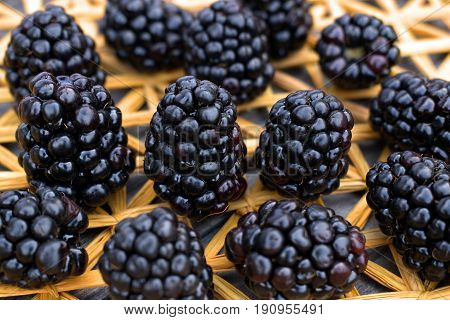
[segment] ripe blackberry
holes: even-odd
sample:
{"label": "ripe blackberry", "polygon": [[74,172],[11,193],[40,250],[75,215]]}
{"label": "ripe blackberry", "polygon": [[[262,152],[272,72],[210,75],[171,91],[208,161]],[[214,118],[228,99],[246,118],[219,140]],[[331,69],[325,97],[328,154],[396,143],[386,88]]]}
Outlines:
{"label": "ripe blackberry", "polygon": [[238,227],[228,233],[225,243],[225,252],[228,258],[235,264],[238,271],[243,275],[248,286],[259,299],[327,299],[341,295],[347,292],[354,286],[359,274],[365,270],[368,260],[368,256],[365,250],[365,238],[358,228],[352,226],[343,217],[336,215],[333,210],[316,204],[305,206],[296,200],[288,200],[276,201],[270,200],[261,206],[257,213],[253,212],[244,216],[239,220]]}
{"label": "ripe blackberry", "polygon": [[100,85],[94,85],[90,79],[79,74],[55,77],[48,73],[41,73],[30,82],[31,95],[22,100],[18,108],[18,113],[22,122],[16,132],[16,139],[25,151],[18,158],[32,184],[46,184],[76,200],[81,206],[94,207],[103,205],[111,192],[115,192],[124,186],[135,166],[134,154],[127,146],[127,136],[122,125],[121,111],[115,107],[109,92]]}
{"label": "ripe blackberry", "polygon": [[390,27],[377,18],[361,14],[356,14],[352,16],[346,14],[324,29],[321,33],[321,37],[316,46],[316,50],[320,58],[320,65],[323,72],[333,83],[342,88],[350,89],[367,88],[379,82],[383,78],[389,75],[392,66],[396,64],[399,58],[399,49],[394,45],[397,38],[395,31]]}
{"label": "ripe blackberry", "polygon": [[389,78],[382,82],[382,89],[379,95],[372,104],[370,117],[373,127],[380,132],[383,138],[396,150],[411,150],[438,158],[447,162],[450,160],[450,82],[438,79],[428,80],[423,76],[405,72]]}
{"label": "ripe blackberry", "polygon": [[392,153],[386,162],[379,162],[368,172],[366,181],[369,189],[367,197],[367,202],[374,212],[383,233],[394,237],[394,244],[397,250],[403,257],[404,263],[430,281],[439,281],[444,279],[449,275],[450,263],[450,167],[442,161],[426,157],[410,151]]}
{"label": "ripe blackberry", "polygon": [[189,300],[206,300],[213,299],[212,269],[207,265],[202,246],[195,231],[188,227],[185,223],[178,221],[176,216],[171,210],[164,208],[159,208],[135,218],[127,219],[118,224],[112,237],[105,245],[104,253],[99,262],[99,267],[104,280],[110,287],[111,296],[115,299],[136,299],[161,300],[166,299]]}
{"label": "ripe blackberry", "polygon": [[71,200],[64,195],[49,188],[40,188],[34,193],[30,191],[16,190],[0,193],[0,283],[12,284],[25,288],[37,288],[59,281],[68,276],[81,275],[85,271],[88,260],[87,253],[80,243],[79,236],[88,226],[88,218],[84,211]]}
{"label": "ripe blackberry", "polygon": [[208,8],[201,11],[186,30],[186,52],[185,56],[187,72],[201,79],[209,80],[227,89],[234,97],[236,103],[244,102],[254,98],[265,90],[274,75],[274,69],[269,60],[267,39],[264,22],[255,17],[251,11],[242,7],[236,0],[222,0],[214,3]]}
{"label": "ripe blackberry", "polygon": [[114,48],[118,58],[129,62],[138,69],[154,70],[174,68],[183,65],[183,44],[182,31],[192,20],[191,14],[170,3],[159,0],[108,0],[105,16],[101,23],[101,30],[105,35],[107,43]]}
{"label": "ripe blackberry", "polygon": [[262,169],[260,176],[261,180],[267,187],[278,190],[282,195],[297,197],[304,200],[310,200],[316,198],[320,195],[330,193],[339,187],[340,180],[347,172],[349,163],[345,157],[351,145],[351,130],[354,124],[353,118],[350,111],[346,109],[338,99],[319,90],[307,90],[294,93],[276,103],[271,109],[265,131],[261,134],[259,147],[256,151],[256,158],[257,166]]}
{"label": "ripe blackberry", "polygon": [[155,181],[154,190],[163,199],[169,201],[173,209],[179,214],[195,217],[201,217],[208,214],[222,213],[227,210],[229,201],[238,199],[244,192],[247,184],[243,176],[246,170],[246,149],[239,126],[236,122],[237,117],[236,108],[228,91],[206,80],[200,81],[190,75],[179,79],[166,89],[166,94],[159,104],[150,124],[150,129],[147,135],[144,168],[145,172],[149,178]]}
{"label": "ripe blackberry", "polygon": [[91,78],[95,83],[104,84],[106,74],[99,68],[100,62],[99,56],[95,49],[95,44],[92,38],[84,34],[72,17],[66,13],[62,7],[51,5],[47,5],[44,11],[37,11],[25,17],[20,24],[11,34],[11,39],[6,51],[4,62],[6,70],[6,78],[11,92],[18,102],[30,94],[29,83],[33,77],[43,71],[49,72],[56,76],[78,73]]}
{"label": "ripe blackberry", "polygon": [[312,25],[312,18],[309,12],[310,6],[306,0],[251,0],[246,2],[256,15],[260,18],[265,21],[268,29],[270,53],[271,57],[276,59],[285,57],[291,52],[301,48],[305,42],[309,31]]}

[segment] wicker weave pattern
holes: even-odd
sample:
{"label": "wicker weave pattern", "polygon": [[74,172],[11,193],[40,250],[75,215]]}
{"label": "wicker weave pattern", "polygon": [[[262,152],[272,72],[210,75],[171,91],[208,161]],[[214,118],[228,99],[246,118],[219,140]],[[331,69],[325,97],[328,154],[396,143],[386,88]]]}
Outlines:
{"label": "wicker weave pattern", "polygon": [[[370,99],[377,95],[379,86],[365,90],[343,91],[328,85],[323,77],[317,64],[318,58],[312,48],[317,39],[318,32],[343,13],[363,13],[377,16],[393,26],[399,36],[399,45],[403,59],[408,57],[416,69],[430,78],[440,77],[448,80],[450,73],[450,6],[448,0],[410,0],[400,8],[395,0],[360,1],[352,0],[311,0],[314,26],[305,48],[283,60],[275,63],[277,70],[272,87],[255,100],[238,106],[239,113],[258,108],[269,108],[277,101],[291,92],[302,89],[311,89],[310,85],[290,75],[282,70],[302,68],[309,76],[313,85],[339,97],[352,112],[356,120],[353,136],[353,143],[349,154],[352,164],[337,193],[360,192],[366,190],[365,177],[369,167],[357,142],[378,139],[378,134],[372,130],[368,122],[368,109],[359,104],[347,100]],[[123,111],[123,125],[127,128],[147,125],[166,86],[172,81],[183,74],[182,70],[145,75],[118,61],[111,49],[107,48],[103,37],[98,30],[96,22],[103,16],[106,0],[56,0],[50,2],[64,6],[69,13],[75,16],[84,31],[95,39],[102,61],[102,66],[108,73],[106,86],[109,90],[127,89],[125,96],[115,104]],[[156,197],[150,180],[127,202],[125,189],[113,195],[108,203],[112,211],[112,216],[100,208],[90,214],[90,228],[107,227],[86,247],[90,257],[88,270],[84,275],[67,279],[55,285],[36,290],[27,290],[0,284],[0,297],[36,294],[34,299],[77,299],[67,291],[97,287],[105,285],[98,270],[94,268],[102,252],[103,246],[112,233],[114,227],[120,220],[147,212],[158,205],[150,204]],[[406,269],[388,239],[377,229],[364,229],[368,249],[389,245],[401,276],[396,275],[370,260],[365,274],[391,291],[372,295],[362,295],[355,289],[346,295],[347,299],[450,299],[450,286],[436,289],[438,283],[424,282],[414,273]],[[254,210],[266,200],[281,197],[263,188],[257,181],[240,200],[231,203],[229,210],[235,212],[206,247],[205,254],[210,265],[217,272],[233,270],[233,264],[220,252],[227,232],[235,226],[241,214]],[[19,122],[13,110],[9,109],[0,118],[0,163],[6,170],[0,172],[0,190],[26,187],[27,183],[24,171],[18,164],[16,155],[7,148],[6,144],[15,143],[14,133]],[[21,21],[23,14],[0,1],[0,31],[10,31]],[[347,220],[363,229],[371,214],[364,194],[347,216]],[[239,116],[238,121],[244,133],[250,157],[257,146],[261,127]],[[216,274],[214,279],[218,299],[248,299],[248,297]],[[129,146],[138,152],[136,174],[142,174],[144,144],[135,136],[129,133]],[[170,0],[181,6],[194,11],[206,6],[213,1],[209,0]],[[5,71],[0,68],[0,103],[14,102],[5,82]],[[22,0],[25,13],[33,12],[43,6],[43,0]],[[0,61],[2,61],[9,39],[9,33],[0,38]],[[438,53],[446,55],[440,65],[436,66],[429,55]],[[379,159],[385,159],[390,151],[385,147]],[[427,22],[438,20],[444,28],[437,27]],[[394,74],[403,71],[401,67],[395,67]]]}

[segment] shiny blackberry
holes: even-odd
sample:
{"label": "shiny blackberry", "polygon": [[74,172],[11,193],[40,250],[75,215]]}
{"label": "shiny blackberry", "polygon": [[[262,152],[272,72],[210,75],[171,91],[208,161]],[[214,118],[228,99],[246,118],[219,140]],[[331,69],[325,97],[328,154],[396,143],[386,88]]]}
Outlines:
{"label": "shiny blackberry", "polygon": [[108,44],[112,47],[119,58],[130,63],[136,68],[148,70],[168,69],[182,66],[184,49],[183,44],[183,35],[182,31],[192,20],[191,14],[179,8],[175,5],[161,0],[108,0],[105,16],[101,23],[101,29],[105,36]]}
{"label": "shiny blackberry", "polygon": [[150,212],[137,217],[124,220],[118,224],[112,237],[106,244],[99,265],[103,278],[110,287],[111,296],[115,299],[146,300],[164,300],[168,299],[185,300],[209,300],[214,298],[213,293],[212,269],[207,265],[202,246],[195,231],[188,227],[184,222],[178,221],[174,212],[165,208],[157,208]]}
{"label": "shiny blackberry", "polygon": [[238,271],[244,276],[247,285],[259,299],[295,300],[304,299],[327,299],[339,296],[351,290],[360,275],[365,269],[368,262],[368,256],[365,250],[365,238],[358,228],[352,226],[343,217],[336,215],[333,210],[316,204],[306,206],[296,200],[287,200],[277,201],[271,200],[263,204],[258,211],[247,214],[240,219],[237,227],[228,233],[225,243],[225,252],[228,259],[234,263]]}
{"label": "shiny blackberry", "polygon": [[135,166],[134,154],[127,146],[127,136],[123,127],[121,111],[115,106],[108,91],[100,85],[94,85],[90,79],[79,74],[55,77],[48,73],[41,73],[30,82],[31,95],[23,99],[18,107],[18,113],[22,122],[16,132],[16,139],[24,150],[19,158],[30,182],[37,185],[45,184],[63,192],[83,206],[94,207],[103,205],[111,192],[116,192],[124,186]]}
{"label": "shiny blackberry", "polygon": [[68,15],[61,6],[48,5],[44,11],[37,11],[25,17],[17,28],[12,31],[11,38],[6,51],[4,62],[6,77],[10,90],[18,102],[30,94],[29,83],[34,76],[44,71],[51,73],[56,76],[78,73],[91,78],[95,83],[104,84],[106,74],[100,68],[100,58],[95,49],[95,44],[92,38],[84,34],[72,16]]}
{"label": "shiny blackberry", "polygon": [[378,97],[374,100],[371,108],[370,119],[374,128],[381,133],[383,139],[388,142],[394,150],[411,150],[449,162],[450,155],[450,82],[438,79],[429,80],[424,77],[409,72],[405,72],[389,78],[382,82],[382,89]]}
{"label": "shiny blackberry", "polygon": [[432,281],[439,281],[448,278],[450,267],[450,166],[442,161],[420,155],[410,151],[392,153],[386,162],[379,162],[368,172],[366,181],[369,189],[367,197],[367,202],[372,209],[383,233],[394,237],[394,244],[397,250],[403,257],[404,263],[410,268],[419,272],[423,278]]}
{"label": "shiny blackberry", "polygon": [[263,21],[255,17],[251,11],[244,8],[235,0],[222,0],[214,3],[208,8],[201,11],[187,29],[185,37],[186,47],[185,59],[187,72],[203,80],[209,80],[227,89],[234,97],[236,104],[253,99],[264,91],[269,84],[274,74],[274,69],[269,60],[267,35]]}
{"label": "shiny blackberry", "polygon": [[312,18],[309,12],[310,6],[306,0],[252,0],[244,2],[252,9],[256,16],[265,21],[268,31],[268,37],[271,57],[277,59],[286,57],[290,53],[301,48],[305,42],[309,31],[312,25]]}
{"label": "shiny blackberry", "polygon": [[26,288],[37,288],[60,281],[66,277],[80,275],[86,270],[88,259],[87,253],[80,243],[79,235],[88,227],[88,218],[84,211],[70,199],[50,188],[40,188],[36,192],[20,190],[7,191],[0,193],[0,282]]}
{"label": "shiny blackberry", "polygon": [[295,197],[304,200],[311,200],[321,195],[330,193],[339,187],[340,180],[347,172],[349,163],[345,156],[348,152],[350,147],[354,121],[350,111],[344,107],[338,99],[319,90],[307,90],[293,93],[278,102],[272,107],[265,129],[261,135],[259,146],[256,151],[256,162],[261,171],[260,178],[267,187],[278,190],[281,195]]}
{"label": "shiny blackberry", "polygon": [[238,199],[244,192],[247,185],[243,175],[246,170],[246,149],[239,126],[236,122],[237,117],[236,108],[228,91],[206,80],[201,81],[191,76],[187,76],[179,79],[168,87],[165,95],[160,102],[150,124],[150,129],[146,138],[146,150],[144,164],[144,170],[148,177],[155,181],[154,188],[159,197],[170,202],[173,209],[179,214],[194,217],[200,217],[210,214],[222,213],[227,210],[229,201]]}
{"label": "shiny blackberry", "polygon": [[367,88],[375,84],[379,83],[381,79],[389,75],[392,66],[396,64],[400,55],[399,49],[394,45],[397,39],[397,35],[391,26],[386,25],[380,20],[374,17],[362,14],[350,15],[346,14],[324,29],[321,33],[321,37],[316,46],[316,50],[320,58],[320,65],[323,72],[330,80],[333,83],[342,88],[351,89]]}

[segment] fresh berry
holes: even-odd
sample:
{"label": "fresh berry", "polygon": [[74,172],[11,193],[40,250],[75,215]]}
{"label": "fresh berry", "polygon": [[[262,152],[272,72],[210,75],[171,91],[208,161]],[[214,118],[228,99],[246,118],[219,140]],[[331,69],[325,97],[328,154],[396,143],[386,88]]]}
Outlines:
{"label": "fresh berry", "polygon": [[268,39],[269,43],[271,57],[277,59],[286,57],[290,53],[301,48],[305,42],[309,31],[312,25],[312,18],[309,12],[310,6],[306,0],[250,0],[245,2],[252,9],[256,16],[264,20],[267,26],[269,35]]}
{"label": "fresh berry", "polygon": [[450,268],[450,167],[442,161],[426,157],[410,151],[392,153],[386,162],[379,162],[368,172],[366,181],[369,191],[367,197],[367,202],[374,212],[383,233],[394,237],[394,244],[397,250],[403,257],[404,263],[412,269],[419,272],[426,279],[432,281],[439,281],[448,277]]}
{"label": "fresh berry", "polygon": [[49,188],[40,188],[35,192],[19,190],[7,191],[0,193],[0,283],[12,284],[25,288],[37,288],[57,282],[68,276],[81,275],[86,269],[88,260],[87,253],[81,246],[79,236],[88,226],[88,218],[84,211],[71,200],[64,195]]}
{"label": "fresh berry", "polygon": [[320,58],[320,65],[323,72],[329,79],[329,82],[346,89],[351,89],[368,88],[375,84],[379,83],[381,79],[389,75],[391,67],[397,63],[400,54],[399,50],[395,45],[397,36],[393,28],[385,24],[377,18],[361,14],[350,15],[346,14],[324,29],[321,33],[321,37],[317,44],[316,49]]}
{"label": "fresh berry", "polygon": [[44,11],[37,11],[25,17],[20,24],[11,34],[11,39],[6,51],[4,62],[6,70],[6,78],[11,92],[18,102],[30,94],[29,84],[33,77],[44,71],[51,73],[55,76],[79,73],[89,78],[98,84],[103,84],[106,75],[100,68],[100,58],[95,49],[95,44],[92,38],[84,34],[72,16],[68,15],[61,6],[48,5]]}
{"label": "fresh berry", "polygon": [[265,129],[261,135],[259,147],[256,151],[256,157],[257,165],[262,171],[260,175],[262,181],[269,188],[278,190],[282,195],[296,197],[303,200],[311,200],[321,195],[330,193],[339,187],[340,180],[347,172],[349,163],[345,156],[349,152],[354,122],[350,111],[346,109],[338,99],[319,90],[309,90],[293,93],[279,101],[272,107]]}
{"label": "fresh berry", "polygon": [[251,11],[244,8],[235,0],[222,0],[214,3],[208,8],[201,11],[187,29],[185,37],[186,41],[186,69],[188,73],[201,79],[209,80],[227,89],[234,97],[236,104],[253,99],[264,91],[269,84],[274,74],[274,69],[269,60],[267,35],[263,21],[255,17]]}
{"label": "fresh berry", "polygon": [[159,104],[150,124],[150,129],[147,135],[144,168],[145,172],[149,178],[155,181],[154,188],[157,194],[163,199],[169,201],[173,209],[179,214],[194,217],[201,217],[205,215],[221,213],[227,210],[229,201],[238,199],[246,189],[246,182],[243,176],[246,170],[246,150],[239,126],[236,122],[237,117],[236,108],[228,91],[206,80],[200,81],[190,75],[179,79],[166,89],[166,94]]}
{"label": "fresh berry", "polygon": [[30,86],[32,94],[21,101],[18,108],[18,113],[22,122],[16,132],[16,139],[24,150],[18,160],[25,170],[29,181],[38,185],[43,183],[64,193],[83,206],[94,207],[103,205],[111,192],[117,191],[125,185],[135,166],[134,154],[127,146],[127,136],[123,127],[121,111],[115,106],[108,91],[100,85],[94,85],[90,79],[78,74],[55,77],[48,73],[41,73],[32,80]]}
{"label": "fresh berry", "polygon": [[104,253],[99,262],[99,267],[104,280],[110,287],[111,296],[115,299],[145,300],[165,300],[169,299],[184,300],[208,300],[213,299],[212,269],[207,265],[202,246],[195,231],[189,228],[185,223],[178,221],[176,215],[171,210],[164,208],[157,208],[150,212],[137,217],[124,220],[117,225],[115,233],[105,246]]}
{"label": "fresh berry", "polygon": [[428,80],[423,76],[405,72],[389,78],[382,82],[382,89],[379,95],[372,103],[370,119],[374,128],[381,133],[383,139],[389,143],[394,150],[410,150],[435,157],[448,162],[450,157],[450,82],[438,79]]}
{"label": "fresh berry", "polygon": [[358,228],[352,226],[343,217],[336,215],[333,210],[316,204],[305,206],[296,200],[283,200],[278,202],[271,200],[261,206],[257,213],[253,212],[244,216],[239,220],[238,227],[228,233],[225,243],[225,254],[236,265],[236,269],[244,276],[247,285],[259,299],[295,300],[306,299],[327,299],[339,296],[351,290],[357,280],[359,275],[364,271],[368,262],[368,256],[365,250],[365,238]]}
{"label": "fresh berry", "polygon": [[182,66],[184,50],[183,45],[183,30],[192,20],[191,14],[179,8],[175,5],[161,0],[108,0],[105,16],[101,23],[101,29],[104,34],[109,45],[114,48],[116,55],[121,59],[130,63],[138,69],[153,70],[168,69]]}

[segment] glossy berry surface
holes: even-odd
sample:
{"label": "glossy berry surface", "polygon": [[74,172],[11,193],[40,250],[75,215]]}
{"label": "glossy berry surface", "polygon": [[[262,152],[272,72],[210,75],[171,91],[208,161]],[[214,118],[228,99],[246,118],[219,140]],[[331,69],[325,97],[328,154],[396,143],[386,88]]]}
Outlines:
{"label": "glossy berry surface", "polygon": [[440,281],[448,278],[450,265],[450,168],[445,162],[423,156],[410,151],[392,153],[386,162],[379,162],[368,172],[366,181],[369,191],[367,197],[367,202],[374,212],[383,233],[394,237],[394,244],[397,250],[403,257],[404,263],[410,268],[420,273],[423,278],[432,281]]}
{"label": "glossy berry surface", "polygon": [[6,72],[6,78],[11,92],[18,102],[30,94],[29,85],[34,76],[44,71],[51,73],[56,76],[79,73],[90,78],[96,83],[104,84],[106,74],[100,68],[100,58],[95,49],[95,44],[92,38],[84,34],[72,16],[68,15],[62,7],[48,5],[44,11],[37,11],[25,17],[17,28],[12,31],[11,40],[7,48],[4,61]]}
{"label": "glossy berry surface", "polygon": [[79,235],[88,227],[88,218],[84,211],[71,200],[64,195],[49,188],[39,188],[36,192],[17,190],[7,191],[0,193],[0,282],[26,288],[39,288],[49,284],[55,283],[69,276],[81,275],[86,269],[88,261],[87,253],[81,245]]}
{"label": "glossy berry surface", "polygon": [[94,85],[90,79],[78,74],[55,77],[48,73],[41,73],[32,80],[30,87],[32,94],[21,101],[18,108],[18,113],[22,122],[16,132],[16,139],[24,150],[18,159],[32,184],[45,184],[63,192],[83,206],[94,207],[103,205],[107,200],[110,193],[120,190],[127,182],[130,174],[135,168],[135,160],[133,151],[127,148],[127,136],[123,127],[121,111],[115,106],[108,91],[100,85]]}
{"label": "glossy berry surface", "polygon": [[349,163],[345,157],[350,147],[354,121],[350,111],[344,107],[338,99],[319,90],[311,90],[309,91],[298,91],[279,101],[272,107],[265,129],[260,137],[260,143],[255,155],[257,164],[261,171],[260,178],[267,187],[278,190],[284,196],[296,197],[303,200],[309,200],[330,193],[339,187],[340,180],[347,172]]}
{"label": "glossy berry surface", "polygon": [[184,53],[183,40],[183,30],[192,20],[191,14],[170,3],[160,0],[108,0],[105,16],[101,23],[101,29],[105,36],[108,44],[112,47],[119,58],[130,63],[138,69],[155,70],[176,68],[182,66]]}
{"label": "glossy berry surface", "polygon": [[351,290],[361,273],[365,270],[368,260],[368,256],[365,250],[365,238],[358,228],[350,225],[343,217],[336,215],[333,210],[316,204],[305,206],[296,200],[286,200],[278,201],[270,200],[261,206],[257,213],[253,212],[242,217],[239,221],[238,226],[227,234],[225,245],[225,251],[227,258],[236,265],[236,269],[244,276],[247,285],[259,299],[295,300],[306,299],[327,299],[339,296]]}
{"label": "glossy berry surface", "polygon": [[276,59],[283,58],[292,52],[301,48],[305,42],[309,31],[312,25],[312,18],[309,12],[309,3],[305,0],[250,0],[245,2],[253,11],[254,13],[266,23],[268,31],[268,41],[270,49],[270,56]]}
{"label": "glossy berry surface", "polygon": [[373,102],[371,109],[370,118],[373,127],[380,132],[384,140],[388,142],[394,150],[410,150],[449,162],[450,156],[450,82],[439,79],[429,80],[422,76],[407,72],[388,78],[382,82],[382,89],[378,96]]}
{"label": "glossy berry surface", "polygon": [[174,212],[165,208],[157,208],[150,212],[137,217],[124,220],[118,224],[112,237],[106,244],[99,265],[103,278],[110,288],[110,292],[113,299],[148,300],[209,300],[214,298],[213,293],[212,269],[207,265],[202,246],[195,231],[189,228],[184,222],[178,221]]}
{"label": "glossy berry surface", "polygon": [[223,0],[213,3],[210,7],[199,12],[194,20],[186,30],[185,40],[186,44],[185,64],[187,73],[203,80],[209,80],[227,89],[234,97],[235,102],[239,103],[251,100],[263,92],[269,84],[274,74],[274,69],[269,60],[268,43],[265,26],[263,21],[254,16],[250,10],[243,8],[236,0]]}
{"label": "glossy berry surface", "polygon": [[316,50],[320,58],[320,65],[323,72],[329,79],[329,82],[346,89],[368,88],[375,84],[379,83],[381,79],[389,75],[392,66],[396,64],[400,55],[399,49],[394,45],[397,39],[397,35],[391,26],[385,25],[382,21],[375,17],[362,14],[350,15],[346,14],[324,29],[321,33],[321,37],[316,46]]}
{"label": "glossy berry surface", "polygon": [[144,164],[144,170],[148,177],[155,181],[154,188],[159,197],[170,202],[173,209],[179,214],[194,217],[200,217],[210,214],[222,213],[227,210],[229,201],[238,199],[244,192],[247,185],[243,176],[246,170],[246,149],[239,126],[236,122],[237,117],[236,108],[232,101],[230,93],[210,82],[205,80],[201,81],[191,76],[187,76],[179,79],[166,89],[166,95],[162,98],[150,123],[150,129],[146,138],[146,150]]}

